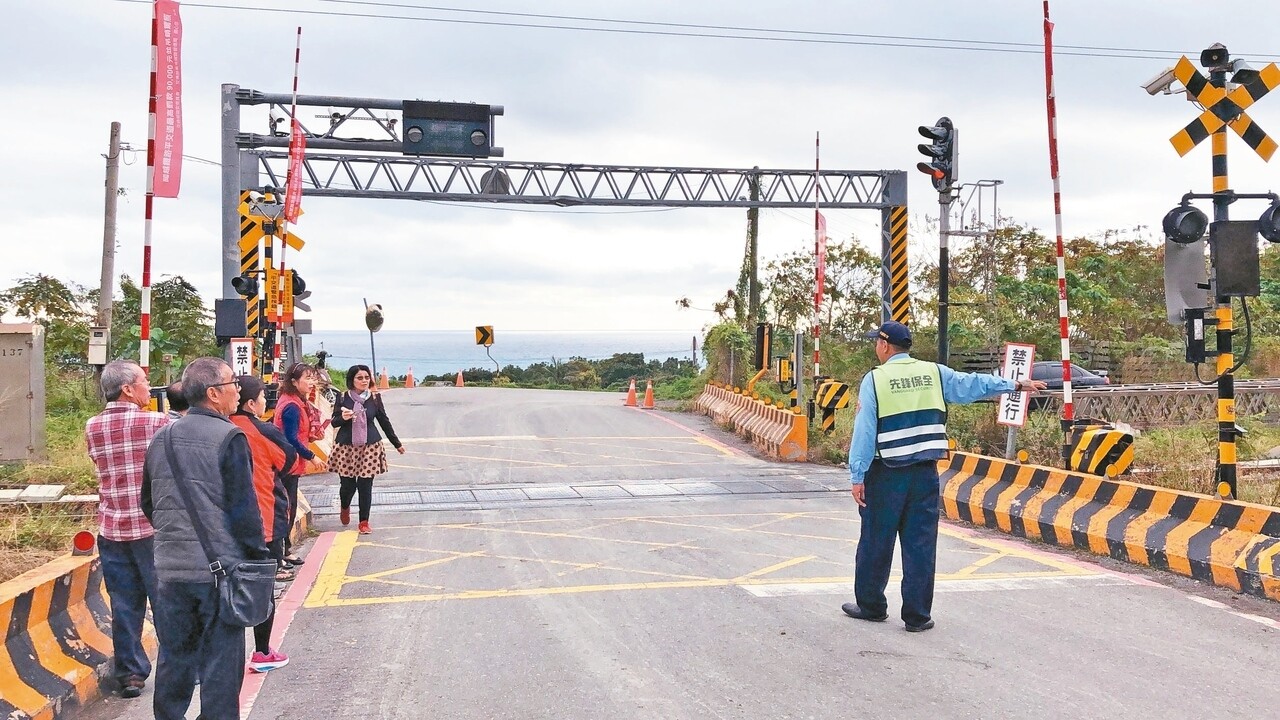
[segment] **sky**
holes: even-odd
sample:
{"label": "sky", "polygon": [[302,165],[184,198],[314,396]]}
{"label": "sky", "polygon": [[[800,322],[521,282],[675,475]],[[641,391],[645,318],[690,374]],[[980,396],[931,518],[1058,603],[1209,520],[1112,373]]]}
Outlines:
{"label": "sky", "polygon": [[[269,13],[244,0],[183,2],[185,155],[181,196],[154,202],[153,274],[184,276],[210,300],[220,293],[219,92],[223,82],[277,94],[291,88],[296,27],[302,26],[300,91],[305,94],[503,104],[494,135],[509,161],[732,168],[813,168],[815,133],[821,133],[821,164],[832,170],[908,170],[913,261],[936,257],[937,195],[917,165],[918,127],[948,115],[960,130],[960,181],[999,180],[998,213],[1052,235],[1055,221],[1048,155],[1041,0],[774,2],[756,0],[626,3],[548,0],[533,4],[508,0],[277,1]],[[483,324],[501,330],[697,330],[716,318],[708,309],[736,283],[745,242],[744,209],[561,208],[304,197],[297,233],[308,245],[289,259],[307,281],[316,331],[361,328],[364,298],[384,305],[387,330],[464,330]],[[0,287],[37,272],[96,288],[102,256],[104,159],[111,121],[121,121],[128,151],[121,169],[116,271],[139,278],[142,264],[150,4],[119,0],[5,0],[1,40],[4,144],[0,223],[8,243],[0,262]],[[1052,5],[1064,233],[1075,237],[1114,229],[1155,228],[1186,191],[1210,192],[1209,142],[1180,159],[1168,139],[1201,112],[1180,94],[1150,96],[1140,87],[1178,59],[1218,42],[1257,66],[1280,58],[1272,27],[1273,1],[1241,0],[1226,14],[1189,1],[1056,0]],[[813,247],[812,210],[761,210],[760,263]],[[1245,193],[1275,190],[1277,174],[1234,135],[1228,139],[1232,187]],[[878,211],[826,210],[829,235],[879,248]],[[1257,123],[1280,139],[1280,97],[1265,97],[1248,112]],[[766,29],[794,41],[729,38],[763,33],[709,27]],[[263,133],[266,121],[246,110],[243,129]],[[1240,203],[1235,217],[1255,217],[1264,208]],[[604,32],[528,25],[628,30]]]}

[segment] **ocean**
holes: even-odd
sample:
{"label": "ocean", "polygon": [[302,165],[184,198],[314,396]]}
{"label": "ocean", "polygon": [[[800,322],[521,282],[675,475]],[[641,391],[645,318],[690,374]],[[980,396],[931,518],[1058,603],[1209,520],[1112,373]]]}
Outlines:
{"label": "ocean", "polygon": [[[618,353],[643,353],[645,360],[692,357],[695,335],[701,352],[701,334],[695,331],[504,331],[498,329],[488,353],[503,367],[513,365],[522,368],[540,362],[550,362],[553,357],[563,361],[575,356],[593,360],[606,359]],[[484,346],[477,345],[472,331],[446,331],[398,332],[382,331],[374,334],[378,371],[385,367],[391,376],[404,375],[411,365],[416,377],[456,374],[460,370],[475,368],[495,369],[494,363],[486,354]],[[312,355],[322,348],[329,353],[328,363],[331,367],[344,368],[357,363],[370,364],[370,334],[366,331],[329,331],[303,337],[304,353]]]}

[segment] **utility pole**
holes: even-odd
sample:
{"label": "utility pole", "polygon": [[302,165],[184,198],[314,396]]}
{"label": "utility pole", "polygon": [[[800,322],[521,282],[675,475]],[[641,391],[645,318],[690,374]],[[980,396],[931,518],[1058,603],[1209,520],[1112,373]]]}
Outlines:
{"label": "utility pole", "polygon": [[[758,207],[752,206],[748,210],[749,274],[749,291],[748,316],[752,322],[759,322],[764,320],[761,312],[760,283],[758,275]],[[759,174],[754,172],[750,179],[750,199],[753,203],[759,200],[760,193]],[[760,169],[756,166],[753,170]]]}
{"label": "utility pole", "polygon": [[[105,207],[103,245],[101,265],[100,288],[96,321],[99,326],[106,329],[108,348],[110,344],[110,329],[112,318],[112,301],[114,289],[114,265],[119,187],[120,136],[121,130],[121,122],[112,122],[110,126],[109,150],[106,156]],[[95,384],[100,383],[102,366],[95,366],[94,376]]]}

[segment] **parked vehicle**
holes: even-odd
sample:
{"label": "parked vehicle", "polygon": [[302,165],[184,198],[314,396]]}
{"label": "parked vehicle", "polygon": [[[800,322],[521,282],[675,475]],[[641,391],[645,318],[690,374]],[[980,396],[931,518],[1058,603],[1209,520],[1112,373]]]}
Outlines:
{"label": "parked vehicle", "polygon": [[[1062,378],[1063,364],[1058,361],[1044,361],[1033,363],[1031,376],[1032,380],[1040,380],[1046,382],[1048,391],[1061,391],[1063,383]],[[1106,385],[1110,384],[1110,380],[1105,373],[1098,373],[1092,372],[1072,363],[1071,368],[1072,389]]]}

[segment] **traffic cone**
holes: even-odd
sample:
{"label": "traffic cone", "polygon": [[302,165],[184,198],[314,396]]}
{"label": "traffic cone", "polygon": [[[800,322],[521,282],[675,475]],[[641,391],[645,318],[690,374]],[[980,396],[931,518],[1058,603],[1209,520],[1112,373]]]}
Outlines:
{"label": "traffic cone", "polygon": [[384,367],[378,379],[378,386],[377,386],[379,390],[387,390],[390,388],[386,368]]}
{"label": "traffic cone", "polygon": [[652,381],[648,379],[643,401],[643,408],[647,409],[651,409],[655,408],[654,401],[653,385]]}
{"label": "traffic cone", "polygon": [[455,383],[455,387],[464,387],[464,380],[462,370],[458,371]]}
{"label": "traffic cone", "polygon": [[405,388],[414,388],[416,385],[413,373],[412,365],[408,367],[408,368],[404,385]]}
{"label": "traffic cone", "polygon": [[630,385],[625,399],[624,406],[631,407],[637,407],[637,397],[636,382],[634,378],[630,381]]}

